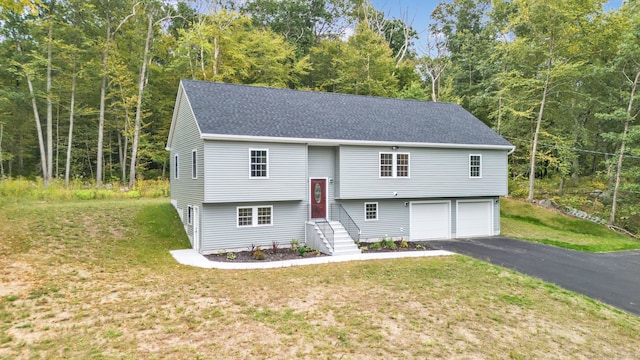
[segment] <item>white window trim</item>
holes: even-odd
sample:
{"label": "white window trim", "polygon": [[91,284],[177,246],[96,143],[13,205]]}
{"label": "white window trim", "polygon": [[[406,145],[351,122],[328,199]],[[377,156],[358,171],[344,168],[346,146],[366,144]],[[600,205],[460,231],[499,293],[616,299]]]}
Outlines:
{"label": "white window trim", "polygon": [[[468,177],[472,179],[482,178],[482,155],[480,154],[469,154],[468,167]],[[471,160],[473,156],[478,156],[479,158],[479,175],[477,176],[472,176],[471,173],[472,164],[471,166]]]}
{"label": "white window trim", "polygon": [[179,179],[179,156],[180,155],[176,154],[174,156],[174,179]]}
{"label": "white window trim", "polygon": [[192,151],[192,159],[191,157],[192,162],[191,165],[192,179],[196,179],[198,178],[197,173],[198,173],[197,164],[197,150],[195,149],[193,150]]}
{"label": "white window trim", "polygon": [[193,223],[193,207],[190,205],[188,205],[187,208],[187,223],[188,225],[192,225]]}
{"label": "white window trim", "polygon": [[[378,221],[379,217],[379,207],[378,202],[365,202],[364,205],[364,220],[367,221]],[[367,216],[367,205],[370,205],[373,204],[376,206],[376,210],[375,214],[377,216],[373,219],[368,219]]]}
{"label": "white window trim", "polygon": [[[392,178],[407,179],[411,177],[411,157],[409,152],[384,152],[380,151],[378,158],[378,174],[380,179],[387,179]],[[382,176],[380,167],[381,155],[384,154],[392,154],[392,176]],[[407,155],[408,159],[407,170],[407,176],[397,176],[397,155],[399,154]]]}
{"label": "white window trim", "polygon": [[[270,161],[269,150],[268,148],[250,148],[248,152],[249,156],[249,168],[248,166],[249,174],[249,178],[252,179],[268,179],[269,177],[269,170],[270,166],[269,165]],[[266,153],[266,176],[252,176],[251,169],[252,165],[251,160],[251,152],[254,151],[265,151]]]}
{"label": "white window trim", "polygon": [[[260,205],[256,206],[236,206],[236,216],[235,220],[237,228],[245,228],[264,227],[273,226],[274,222],[274,218],[273,205]],[[238,221],[239,213],[239,209],[252,208],[252,216],[251,225],[239,225]],[[271,219],[270,224],[258,224],[258,208],[270,208],[270,215]]]}

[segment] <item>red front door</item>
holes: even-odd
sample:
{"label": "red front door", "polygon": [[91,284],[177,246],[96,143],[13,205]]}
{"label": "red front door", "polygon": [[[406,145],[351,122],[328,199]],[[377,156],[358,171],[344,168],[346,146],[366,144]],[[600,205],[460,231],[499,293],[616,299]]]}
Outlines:
{"label": "red front door", "polygon": [[326,194],[327,190],[326,183],[326,179],[310,179],[310,193],[311,215],[311,219],[326,218],[327,216],[327,198]]}

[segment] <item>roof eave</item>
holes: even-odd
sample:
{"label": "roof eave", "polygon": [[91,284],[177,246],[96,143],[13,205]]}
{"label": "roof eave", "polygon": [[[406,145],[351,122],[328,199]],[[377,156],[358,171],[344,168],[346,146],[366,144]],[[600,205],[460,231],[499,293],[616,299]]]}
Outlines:
{"label": "roof eave", "polygon": [[230,141],[256,142],[289,143],[306,144],[317,146],[332,146],[347,145],[370,146],[399,146],[412,147],[435,148],[483,149],[492,150],[508,150],[510,154],[516,147],[511,145],[475,144],[437,143],[410,142],[394,141],[353,140],[343,139],[327,139],[305,138],[279,137],[259,136],[237,135],[220,134],[202,133],[200,139],[207,140]]}

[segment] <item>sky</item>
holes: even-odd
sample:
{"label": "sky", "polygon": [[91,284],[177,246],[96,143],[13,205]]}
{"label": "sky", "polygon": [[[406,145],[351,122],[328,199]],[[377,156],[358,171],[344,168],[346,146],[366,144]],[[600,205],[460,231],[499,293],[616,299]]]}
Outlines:
{"label": "sky", "polygon": [[[419,38],[425,38],[428,31],[428,27],[430,22],[430,16],[436,5],[442,0],[372,0],[374,6],[388,17],[393,17],[404,20],[410,24],[419,34]],[[609,0],[604,6],[605,9],[616,9],[620,7],[623,0]]]}

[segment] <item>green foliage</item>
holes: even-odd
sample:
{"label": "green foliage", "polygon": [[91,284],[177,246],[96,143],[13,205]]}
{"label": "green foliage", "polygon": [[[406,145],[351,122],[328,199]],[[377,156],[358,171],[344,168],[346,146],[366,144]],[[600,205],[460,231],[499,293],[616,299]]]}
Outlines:
{"label": "green foliage", "polygon": [[297,252],[298,248],[300,247],[300,243],[298,239],[294,238],[292,238],[290,242],[290,247],[292,251]]}
{"label": "green foliage", "polygon": [[398,247],[397,246],[392,238],[384,237],[383,237],[379,243],[376,243],[382,248],[386,248],[394,250]]}
{"label": "green foliage", "polygon": [[303,257],[308,253],[313,251],[313,249],[311,247],[307,246],[299,246],[296,250],[299,256]]}
{"label": "green foliage", "polygon": [[576,250],[594,252],[627,250],[632,249],[640,249],[640,241],[609,230],[606,226],[585,220],[569,217],[541,207],[515,200],[501,199],[501,234],[503,235]]}
{"label": "green foliage", "polygon": [[0,204],[7,202],[16,202],[40,200],[49,201],[62,201],[75,199],[80,200],[105,199],[127,199],[150,198],[164,197],[168,196],[169,188],[169,181],[147,180],[137,182],[137,189],[127,191],[111,184],[102,188],[95,188],[92,183],[85,183],[78,181],[72,182],[69,187],[65,187],[61,181],[57,180],[53,181],[48,187],[44,188],[41,178],[33,181],[22,178],[0,180]]}
{"label": "green foliage", "polygon": [[262,260],[266,259],[266,253],[262,250],[261,250],[260,246],[257,246],[252,252],[252,257],[256,260]]}
{"label": "green foliage", "polygon": [[391,51],[383,38],[361,23],[356,27],[355,34],[349,38],[342,57],[335,59],[338,77],[336,87],[338,92],[360,95],[394,96],[397,80],[394,75],[395,64],[391,55]]}

